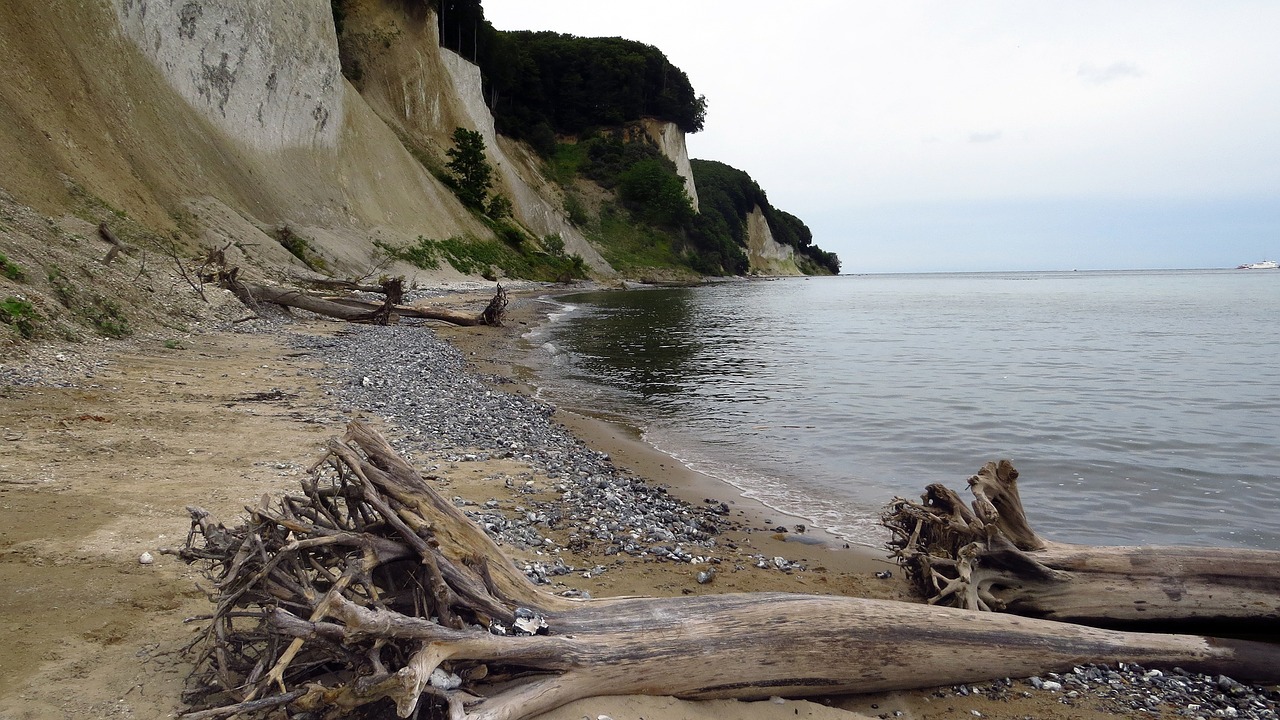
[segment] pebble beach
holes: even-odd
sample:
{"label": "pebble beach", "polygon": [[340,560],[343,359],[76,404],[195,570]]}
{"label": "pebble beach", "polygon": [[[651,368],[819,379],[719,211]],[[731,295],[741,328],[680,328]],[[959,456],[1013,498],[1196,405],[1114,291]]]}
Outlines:
{"label": "pebble beach", "polygon": [[[442,476],[461,465],[505,461],[522,468],[518,474],[500,473],[487,487],[495,497],[455,496],[453,500],[511,552],[532,580],[570,597],[617,593],[611,579],[635,595],[726,591],[723,578],[741,576],[732,590],[788,588],[821,593],[835,575],[846,594],[910,600],[908,590],[877,548],[848,548],[831,537],[819,541],[764,506],[753,506],[728,486],[666,469],[675,464],[633,439],[625,460],[599,449],[611,433],[627,433],[598,419],[573,417],[574,434],[555,407],[533,397],[501,358],[518,351],[520,326],[538,321],[533,304],[526,304],[516,329],[493,331],[350,327],[331,337],[304,336],[294,341],[298,348],[324,355],[331,398],[348,413],[361,408],[383,420],[398,449]],[[1082,665],[1069,672],[885,696],[806,703],[874,717],[930,717],[949,701],[943,716],[957,716],[956,704],[988,703],[962,712],[969,717],[1091,717],[1090,713],[1198,718],[1277,718],[1277,689],[1249,686],[1228,677],[1199,675],[1177,668],[1161,671],[1123,662],[1117,666]],[[637,579],[622,579],[639,568],[647,570]],[[665,472],[646,477],[655,464]],[[582,717],[563,710],[554,717]],[[671,486],[682,479],[697,487]],[[1021,712],[1027,702],[1039,710]],[[1058,705],[1046,716],[1045,703]],[[761,703],[756,710],[776,710]]]}
{"label": "pebble beach", "polygon": [[[161,613],[135,598],[115,601],[133,629],[116,633],[94,669],[71,673],[77,655],[62,634],[76,632],[97,643],[102,630],[69,628],[61,615],[19,612],[16,596],[4,602],[17,620],[1,639],[20,651],[33,630],[47,626],[45,646],[69,648],[64,661],[33,645],[29,661],[0,685],[3,718],[126,716],[149,720],[174,716],[181,683],[181,619],[201,612],[194,572],[155,552],[182,530],[184,503],[203,503],[227,516],[264,493],[288,492],[321,443],[354,418],[371,423],[497,541],[527,576],[550,592],[575,597],[781,591],[913,601],[901,574],[879,548],[851,547],[742,497],[732,487],[699,475],[646,446],[633,429],[559,409],[537,398],[514,362],[522,334],[540,320],[536,288],[514,298],[511,320],[506,328],[460,328],[405,324],[385,329],[279,315],[244,323],[214,322],[182,341],[185,349],[159,355],[141,338],[130,344],[38,348],[0,368],[4,388],[5,467],[85,443],[84,461],[58,463],[58,489],[38,477],[3,483],[5,507],[40,509],[40,497],[75,498],[83,519],[96,493],[90,485],[113,447],[101,434],[146,413],[157,398],[175,404],[185,420],[163,420],[131,447],[129,474],[137,485],[136,510],[104,509],[102,522],[147,526],[137,518],[159,514],[165,534],[122,541],[123,531],[95,535],[106,559],[83,568],[86,540],[68,539],[65,554],[51,554],[54,504],[32,525],[32,542],[7,541],[3,548],[19,582],[65,565],[76,569],[75,583],[145,583],[178,595]],[[720,718],[1083,718],[1119,717],[1276,718],[1280,693],[1227,678],[1122,664],[956,686],[809,700],[705,701],[639,696],[582,699],[544,716],[545,720]],[[241,454],[193,464],[180,485],[168,479],[202,453],[198,437],[223,431]],[[76,700],[46,690],[51,677],[71,678]],[[425,300],[469,304],[478,296],[437,294]],[[142,551],[155,554],[155,563],[137,564]],[[46,409],[63,398],[67,410]]]}

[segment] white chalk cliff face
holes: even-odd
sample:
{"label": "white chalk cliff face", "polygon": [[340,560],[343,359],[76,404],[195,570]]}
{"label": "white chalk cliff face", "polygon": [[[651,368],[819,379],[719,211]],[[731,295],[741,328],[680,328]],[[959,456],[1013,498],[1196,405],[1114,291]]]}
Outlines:
{"label": "white chalk cliff face", "polygon": [[560,189],[545,179],[540,169],[541,161],[524,146],[496,134],[494,119],[485,102],[479,66],[439,45],[436,14],[431,10],[418,17],[408,17],[397,4],[379,0],[349,0],[344,23],[344,52],[350,52],[360,68],[358,85],[361,97],[388,123],[444,159],[446,151],[453,146],[452,135],[457,126],[480,132],[484,140],[487,158],[494,168],[494,192],[506,195],[513,205],[513,216],[537,236],[559,234],[569,254],[578,254],[597,274],[612,275],[613,270],[599,253],[567,219]]}
{"label": "white chalk cliff face", "polygon": [[747,217],[747,252],[751,272],[766,275],[803,275],[796,263],[794,249],[790,246],[777,243],[773,236],[761,208],[757,205]]}
{"label": "white chalk cliff face", "polygon": [[657,144],[662,153],[676,165],[677,171],[684,180],[686,190],[695,211],[699,210],[699,200],[687,148],[685,133],[675,123],[659,121],[654,119],[645,119],[644,124],[645,131]]}
{"label": "white chalk cliff face", "polygon": [[[196,142],[211,151],[185,176],[192,182],[174,192],[190,197],[214,196],[218,202],[188,204],[188,208],[203,208],[201,219],[211,225],[239,213],[261,227],[287,223],[316,242],[334,272],[356,274],[367,271],[374,252],[371,238],[403,246],[421,237],[488,236],[491,232],[408,152],[399,137],[343,76],[331,5],[325,0],[262,2],[258,0],[111,0],[120,33],[151,63],[164,83],[219,134]],[[421,96],[452,101],[456,93],[439,71],[433,77],[419,78]],[[366,4],[388,15],[398,14],[392,3],[372,0]],[[182,126],[196,134],[209,131],[198,123]],[[187,156],[178,151],[172,160],[183,163]]]}
{"label": "white chalk cliff face", "polygon": [[287,2],[262,2],[258,0],[222,0],[216,4],[197,0],[113,0],[120,26],[180,95],[229,136],[260,151],[305,147],[335,147],[344,118],[344,91],[331,9],[324,0],[291,0]]}
{"label": "white chalk cliff face", "polygon": [[484,101],[480,68],[448,49],[440,48],[439,53],[453,89],[465,114],[465,125],[484,136],[487,159],[495,167],[496,190],[506,195],[512,202],[514,216],[538,235],[558,234],[564,242],[565,253],[579,255],[593,271],[607,275],[615,274],[613,269],[568,219],[560,204],[554,204],[548,198],[559,198],[559,191],[544,179],[538,165],[540,161],[518,144],[499,139],[492,114]]}

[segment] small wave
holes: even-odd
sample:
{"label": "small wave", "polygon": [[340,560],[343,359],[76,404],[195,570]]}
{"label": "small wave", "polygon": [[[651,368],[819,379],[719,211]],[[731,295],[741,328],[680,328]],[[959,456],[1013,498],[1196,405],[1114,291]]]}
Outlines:
{"label": "small wave", "polygon": [[548,331],[548,326],[561,320],[579,310],[580,306],[562,302],[549,297],[536,298],[536,302],[541,302],[554,308],[546,312],[543,322],[539,323],[523,334],[522,338],[532,341],[537,339]]}
{"label": "small wave", "polygon": [[796,489],[794,485],[781,478],[755,473],[745,473],[729,466],[709,461],[695,461],[668,446],[657,443],[649,430],[641,432],[642,440],[659,452],[671,458],[690,470],[723,482],[739,491],[742,497],[753,500],[774,511],[802,521],[848,543],[880,549],[888,538],[888,532],[879,524],[878,511],[872,508],[859,508],[855,503],[835,502],[810,496]]}

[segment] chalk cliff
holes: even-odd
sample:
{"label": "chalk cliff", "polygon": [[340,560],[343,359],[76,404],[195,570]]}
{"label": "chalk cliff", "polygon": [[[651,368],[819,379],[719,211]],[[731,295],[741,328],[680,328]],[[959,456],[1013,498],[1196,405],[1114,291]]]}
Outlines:
{"label": "chalk cliff", "polygon": [[[600,274],[612,271],[596,251],[564,218],[554,188],[548,188],[521,147],[497,138],[482,97],[478,69],[437,44],[434,17],[411,18],[398,3],[376,0],[351,1],[354,30],[397,50],[364,58],[363,95],[343,77],[330,2],[321,0],[262,3],[255,0],[97,0],[69,5],[30,0],[11,0],[0,29],[0,163],[8,169],[0,184],[19,201],[55,215],[70,203],[69,187],[96,197],[154,227],[173,227],[175,214],[182,213],[208,245],[235,239],[258,249],[263,266],[300,264],[266,236],[283,223],[311,239],[336,274],[361,274],[373,264],[374,239],[404,245],[417,237],[493,236],[420,161],[442,158],[455,126],[482,130],[503,192],[513,200],[516,216],[537,235],[560,233],[568,251],[578,253]],[[426,150],[416,159],[406,147]]]}
{"label": "chalk cliff", "polygon": [[755,206],[746,218],[747,254],[752,273],[764,275],[803,275],[796,262],[794,249],[775,240],[766,218],[759,206]]}
{"label": "chalk cliff", "polygon": [[675,123],[661,121],[651,118],[646,118],[643,123],[646,132],[665,156],[675,164],[678,173],[684,180],[686,190],[695,211],[699,209],[699,201],[687,148],[685,134]]}
{"label": "chalk cliff", "polygon": [[119,25],[180,96],[225,133],[251,148],[268,151],[296,147],[334,149],[337,145],[344,117],[344,89],[331,10],[323,2],[294,2],[271,6],[250,0],[227,0],[217,3],[165,0],[117,0],[115,8]]}
{"label": "chalk cliff", "polygon": [[480,68],[439,44],[436,15],[431,10],[415,15],[405,13],[398,4],[377,0],[347,0],[342,40],[346,60],[355,66],[361,95],[385,122],[436,157],[443,157],[456,126],[481,132],[488,159],[495,169],[495,191],[505,195],[513,202],[513,215],[535,235],[559,234],[564,241],[566,252],[579,254],[595,272],[608,275],[613,271],[583,235],[566,220],[558,189],[543,178],[536,161],[523,146],[496,135],[494,119],[485,102]]}
{"label": "chalk cliff", "polygon": [[[93,0],[54,4],[43,0],[6,0],[0,41],[0,189],[44,214],[61,214],[88,195],[162,233],[181,228],[210,247],[233,241],[253,251],[233,259],[251,267],[305,269],[270,236],[283,224],[311,240],[333,274],[363,275],[379,261],[374,240],[401,246],[422,238],[494,238],[494,230],[462,205],[441,180],[455,127],[479,130],[494,171],[494,191],[511,199],[513,218],[536,239],[555,235],[599,277],[616,274],[597,247],[567,217],[564,190],[544,176],[544,163],[527,145],[496,134],[478,66],[439,44],[436,15],[421,5],[385,0],[344,0],[341,29],[327,0],[292,0],[286,3],[251,0]],[[647,118],[642,130],[675,165],[695,209],[700,204],[682,129],[672,123]],[[771,273],[798,272],[788,249],[772,241],[763,218],[752,216],[752,270]],[[462,278],[445,265],[437,276]],[[395,272],[422,273],[401,264]]]}

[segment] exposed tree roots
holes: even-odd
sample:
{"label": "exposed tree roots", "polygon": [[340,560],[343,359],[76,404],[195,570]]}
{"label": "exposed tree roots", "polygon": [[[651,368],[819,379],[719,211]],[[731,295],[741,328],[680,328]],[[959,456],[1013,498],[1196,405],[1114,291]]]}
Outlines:
{"label": "exposed tree roots", "polygon": [[1000,611],[1103,626],[1149,625],[1162,630],[1187,629],[1244,632],[1263,637],[1280,634],[1280,551],[1165,546],[1121,547],[1083,546],[1049,542],[1039,537],[1029,526],[1017,487],[1018,473],[1007,460],[987,464],[968,481],[975,498],[970,509],[955,492],[939,484],[928,485],[920,504],[897,498],[885,511],[882,522],[895,533],[889,547],[928,602],[970,609]]}
{"label": "exposed tree roots", "polygon": [[1280,681],[1280,649],[1258,643],[1121,632],[908,603],[771,593],[671,598],[570,599],[541,592],[503,555],[497,545],[370,428],[354,422],[302,483],[301,492],[271,503],[265,496],[239,527],[228,529],[199,508],[189,508],[194,522],[185,547],[173,552],[189,561],[208,563],[209,593],[216,609],[193,650],[198,661],[190,686],[194,718],[273,717],[284,708],[316,718],[358,718],[366,711],[412,716],[426,706],[453,719],[519,720],[589,695],[640,693],[696,698],[807,696],[933,686],[1068,669],[1077,663],[1133,661],[1151,665],[1172,665],[1263,681]]}

